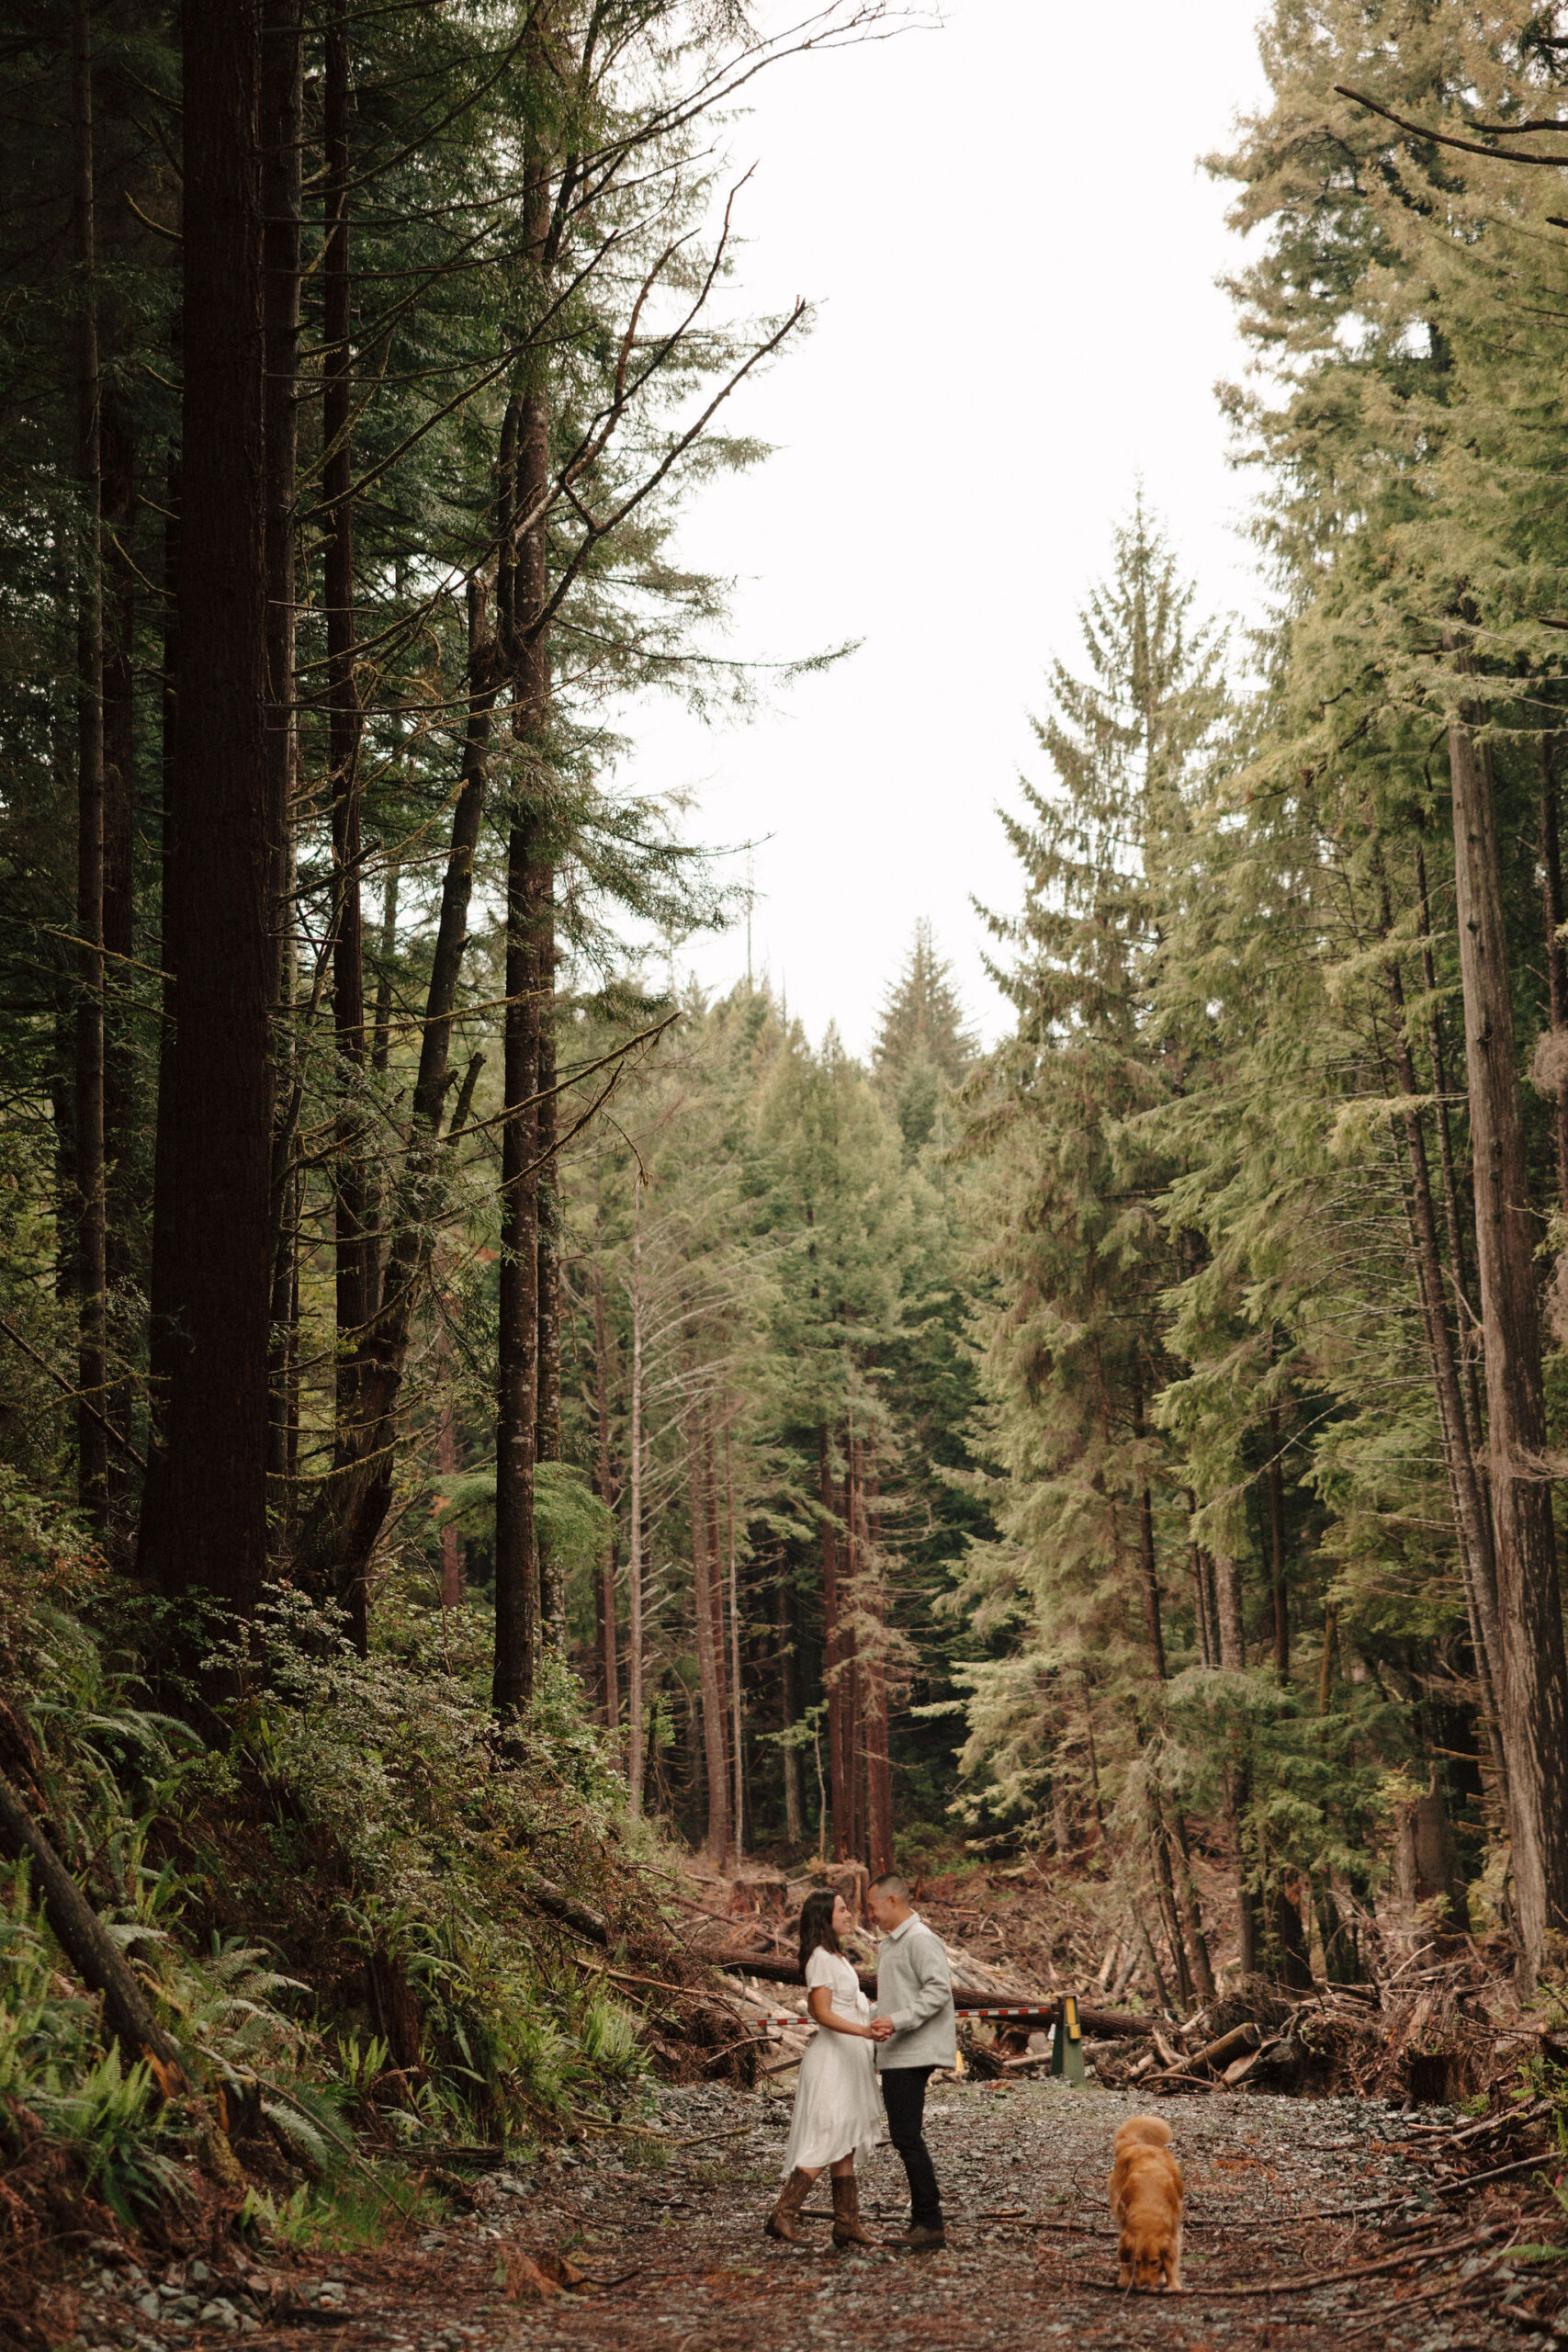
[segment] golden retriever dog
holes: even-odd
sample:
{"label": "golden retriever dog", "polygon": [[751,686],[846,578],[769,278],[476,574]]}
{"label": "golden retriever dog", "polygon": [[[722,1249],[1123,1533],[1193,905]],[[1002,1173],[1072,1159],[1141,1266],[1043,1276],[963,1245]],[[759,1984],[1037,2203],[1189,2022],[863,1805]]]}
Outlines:
{"label": "golden retriever dog", "polygon": [[1160,2118],[1139,2115],[1125,2121],[1116,2133],[1114,2165],[1109,2180],[1111,2215],[1121,2230],[1119,2285],[1142,2291],[1179,2290],[1184,2177],[1170,2150],[1171,2128]]}

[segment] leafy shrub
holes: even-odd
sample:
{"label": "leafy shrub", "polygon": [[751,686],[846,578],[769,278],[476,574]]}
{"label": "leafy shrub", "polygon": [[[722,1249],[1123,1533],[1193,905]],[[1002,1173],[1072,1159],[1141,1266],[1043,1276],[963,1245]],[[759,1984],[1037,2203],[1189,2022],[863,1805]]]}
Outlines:
{"label": "leafy shrub", "polygon": [[[621,2113],[645,2071],[633,2015],[582,1982],[576,1949],[528,1905],[536,1874],[577,1889],[611,1917],[637,1921],[648,1904],[623,1869],[625,1806],[612,1760],[568,1668],[548,1657],[526,1717],[500,1733],[487,1706],[484,1646],[473,1627],[403,1602],[382,1612],[388,1645],[360,1659],[338,1614],[284,1587],[244,1632],[185,1612],[173,1642],[166,1607],[114,1581],[67,1515],[51,1513],[0,1469],[0,1674],[28,1699],[10,1718],[50,1831],[152,1994],[197,2088],[190,2099],[165,2100],[151,2070],[104,2046],[97,2005],[72,1986],[21,1865],[0,1876],[0,2151],[15,2160],[41,2135],[66,2158],[79,2188],[130,2222],[181,2196],[223,2094],[242,2155],[255,2173],[244,2222],[309,2238],[335,2198],[367,2215],[409,2200],[388,2185],[381,2158],[435,2141],[538,2135],[583,2109]],[[141,1659],[184,1650],[233,1693],[227,1746],[205,1745],[182,1714],[157,1703]],[[181,1708],[188,1695],[164,1668],[158,1696]]]}

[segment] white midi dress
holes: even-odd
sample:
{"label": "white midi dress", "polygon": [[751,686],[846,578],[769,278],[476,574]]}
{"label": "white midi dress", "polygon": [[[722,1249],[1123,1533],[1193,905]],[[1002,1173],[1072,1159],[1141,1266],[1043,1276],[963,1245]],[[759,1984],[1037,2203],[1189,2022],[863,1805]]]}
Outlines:
{"label": "white midi dress", "polygon": [[[816,2170],[847,2156],[867,2157],[881,2138],[882,2118],[872,2041],[819,2026],[801,2062],[791,2126],[783,2165],[786,2176],[797,2166]],[[819,1947],[808,1959],[806,1973],[807,1994],[818,1985],[829,1989],[835,2014],[864,2023],[872,2014],[850,1962]]]}

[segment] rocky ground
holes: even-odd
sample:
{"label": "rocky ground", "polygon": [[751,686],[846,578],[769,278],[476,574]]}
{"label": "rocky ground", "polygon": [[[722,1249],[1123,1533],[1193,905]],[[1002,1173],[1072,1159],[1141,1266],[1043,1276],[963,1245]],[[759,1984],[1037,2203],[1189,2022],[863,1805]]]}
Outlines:
{"label": "rocky ground", "polygon": [[[940,2347],[1168,2346],[1367,2346],[1373,2352],[1453,2352],[1568,2339],[1540,2310],[1560,2301],[1526,2247],[1539,2243],[1551,2201],[1528,2178],[1455,2194],[1410,2154],[1412,2123],[1382,2101],[1197,2095],[1163,2100],[1189,2179],[1186,2294],[1136,2299],[1118,2294],[1105,2188],[1112,2134],[1136,2095],[1024,2082],[942,2084],[933,2091],[929,2135],[946,2197],[952,2235],[944,2254],[833,2256],[825,2217],[810,2222],[810,2250],[775,2245],[761,2235],[789,2116],[786,2095],[699,2088],[660,2092],[656,2139],[567,2148],[528,2170],[478,2179],[472,2211],[418,2240],[336,2261],[193,2266],[134,2277],[107,2265],[51,2312],[51,2340],[138,2352],[200,2351],[242,2334],[265,2352],[797,2352],[864,2335],[895,2335]],[[863,2202],[872,2231],[901,2225],[906,2211],[897,2160],[884,2147],[863,2177]]]}

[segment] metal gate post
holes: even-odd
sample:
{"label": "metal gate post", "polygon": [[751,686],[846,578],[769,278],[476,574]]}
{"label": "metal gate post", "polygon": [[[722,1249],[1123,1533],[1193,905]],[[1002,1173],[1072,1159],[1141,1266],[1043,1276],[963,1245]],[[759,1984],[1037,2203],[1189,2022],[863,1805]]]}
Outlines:
{"label": "metal gate post", "polygon": [[1062,1996],[1053,2028],[1050,2075],[1075,2086],[1085,2086],[1087,2078],[1082,2049],[1081,2030],[1076,1996],[1069,1994]]}

